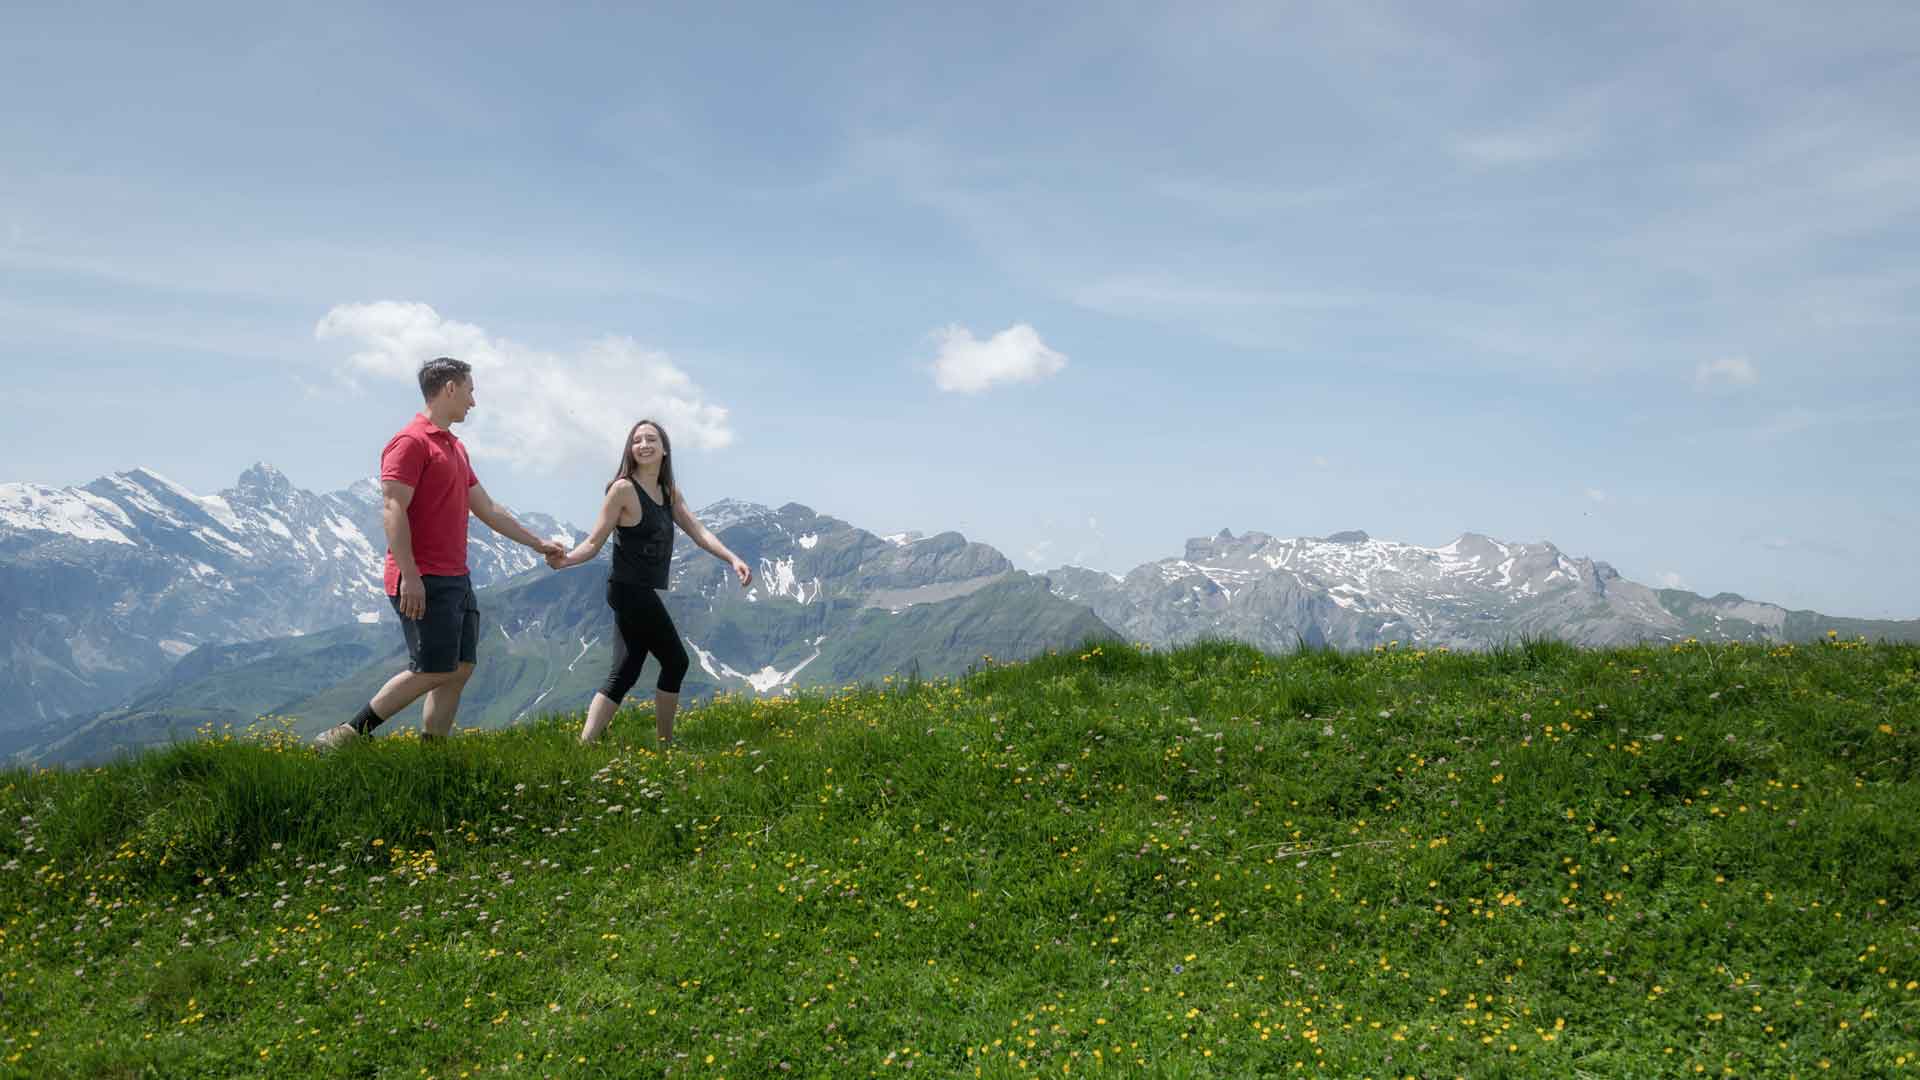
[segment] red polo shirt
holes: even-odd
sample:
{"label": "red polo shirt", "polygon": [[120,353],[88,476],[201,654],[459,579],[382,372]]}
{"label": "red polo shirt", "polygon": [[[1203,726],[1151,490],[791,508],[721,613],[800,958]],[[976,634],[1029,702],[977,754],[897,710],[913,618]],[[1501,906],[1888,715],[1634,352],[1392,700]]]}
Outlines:
{"label": "red polo shirt", "polygon": [[[414,493],[407,512],[413,555],[420,574],[454,576],[467,574],[467,520],[470,511],[469,488],[478,482],[462,443],[450,431],[435,426],[423,412],[389,441],[381,457],[381,480],[407,484]],[[397,595],[401,573],[390,549],[385,562],[385,590],[389,596]]]}

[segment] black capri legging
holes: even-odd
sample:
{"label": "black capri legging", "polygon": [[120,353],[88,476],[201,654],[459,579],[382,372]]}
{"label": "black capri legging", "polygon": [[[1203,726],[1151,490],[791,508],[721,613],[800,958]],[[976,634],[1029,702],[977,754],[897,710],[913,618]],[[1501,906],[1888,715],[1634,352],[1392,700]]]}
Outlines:
{"label": "black capri legging", "polygon": [[678,694],[689,663],[689,659],[674,625],[657,592],[646,585],[608,581],[607,600],[616,615],[617,633],[614,644],[612,669],[600,692],[618,704],[637,682],[646,657],[650,652],[662,665],[657,687],[661,691]]}

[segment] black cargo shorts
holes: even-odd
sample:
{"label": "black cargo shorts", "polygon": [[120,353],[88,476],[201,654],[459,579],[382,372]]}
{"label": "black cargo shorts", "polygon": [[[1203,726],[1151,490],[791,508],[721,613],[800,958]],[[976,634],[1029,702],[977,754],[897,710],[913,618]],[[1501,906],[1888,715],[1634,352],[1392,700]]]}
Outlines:
{"label": "black cargo shorts", "polygon": [[[477,599],[469,575],[448,576],[422,575],[426,595],[425,612],[421,619],[399,617],[410,660],[410,670],[419,673],[452,673],[460,663],[477,662],[478,614]],[[399,613],[399,595],[389,597],[394,610]]]}

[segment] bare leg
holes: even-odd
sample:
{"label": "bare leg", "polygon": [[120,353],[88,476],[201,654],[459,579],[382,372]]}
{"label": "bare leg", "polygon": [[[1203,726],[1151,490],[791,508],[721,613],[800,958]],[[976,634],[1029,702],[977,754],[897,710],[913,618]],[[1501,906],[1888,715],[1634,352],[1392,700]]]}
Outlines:
{"label": "bare leg", "polygon": [[589,744],[598,740],[605,731],[618,708],[618,703],[603,693],[596,692],[588,708],[585,723],[579,737],[580,744]]}
{"label": "bare leg", "polygon": [[314,747],[321,752],[331,752],[353,741],[371,735],[373,727],[397,714],[424,695],[427,699],[424,717],[430,736],[437,721],[442,732],[448,728],[462,688],[473,668],[469,663],[449,673],[420,673],[409,670],[398,673],[388,680],[363,710],[351,720],[328,729],[315,737]]}
{"label": "bare leg", "polygon": [[464,686],[474,672],[475,664],[462,663],[444,681],[427,692],[423,709],[423,736],[430,738],[445,737],[450,733]]}
{"label": "bare leg", "polygon": [[677,709],[678,694],[656,689],[655,696],[656,722],[656,732],[659,743],[663,746],[671,745],[672,741],[674,717]]}
{"label": "bare leg", "polygon": [[390,718],[423,696],[449,680],[459,677],[459,672],[445,673],[421,673],[410,671],[403,671],[391,678],[371,700],[372,709],[382,718]]}

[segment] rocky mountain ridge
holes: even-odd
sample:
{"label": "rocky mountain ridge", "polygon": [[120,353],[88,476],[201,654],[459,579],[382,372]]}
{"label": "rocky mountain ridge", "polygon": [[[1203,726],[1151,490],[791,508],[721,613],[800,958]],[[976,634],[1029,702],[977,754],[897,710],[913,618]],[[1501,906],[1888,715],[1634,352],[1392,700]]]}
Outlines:
{"label": "rocky mountain ridge", "polygon": [[1303,645],[1361,649],[1397,642],[1413,646],[1482,649],[1528,638],[1555,638],[1593,647],[1696,637],[1703,641],[1779,641],[1813,637],[1835,627],[1874,637],[1920,639],[1920,622],[1869,622],[1794,611],[1728,594],[1709,598],[1679,590],[1657,589],[1627,580],[1606,562],[1566,555],[1550,542],[1512,543],[1469,532],[1436,549],[1373,538],[1361,530],[1294,539],[1224,530],[1211,537],[1188,540],[1183,555],[1141,565],[1123,576],[1065,566],[1046,574],[1060,597],[1085,604],[1129,638],[1162,646],[1227,636],[1275,651]]}

